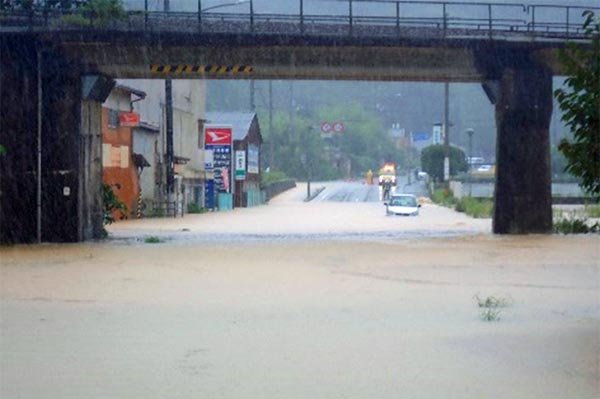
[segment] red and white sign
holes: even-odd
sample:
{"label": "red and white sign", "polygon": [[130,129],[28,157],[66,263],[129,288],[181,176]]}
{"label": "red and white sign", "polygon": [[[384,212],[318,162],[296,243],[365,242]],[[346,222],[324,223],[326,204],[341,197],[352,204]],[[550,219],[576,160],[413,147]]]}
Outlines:
{"label": "red and white sign", "polygon": [[321,125],[321,130],[323,133],[327,133],[331,132],[332,126],[329,122],[322,122]]}
{"label": "red and white sign", "polygon": [[233,140],[232,127],[217,127],[205,126],[205,146],[216,146],[231,145]]}
{"label": "red and white sign", "polygon": [[345,125],[341,122],[338,121],[333,124],[333,131],[336,133],[342,133],[345,129]]}
{"label": "red and white sign", "polygon": [[127,127],[135,127],[139,126],[140,120],[140,116],[138,113],[132,112],[120,112],[119,115],[119,122],[120,126]]}
{"label": "red and white sign", "polygon": [[341,133],[345,130],[345,126],[343,122],[339,121],[335,121],[337,122],[322,122],[321,125],[321,131],[324,133]]}

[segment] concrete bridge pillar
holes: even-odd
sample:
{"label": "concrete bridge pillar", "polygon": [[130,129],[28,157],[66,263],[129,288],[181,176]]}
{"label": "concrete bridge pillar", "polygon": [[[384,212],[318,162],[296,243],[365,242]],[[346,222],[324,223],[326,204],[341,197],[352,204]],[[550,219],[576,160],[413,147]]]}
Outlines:
{"label": "concrete bridge pillar", "polygon": [[516,65],[505,67],[502,72],[499,83],[499,98],[495,107],[497,131],[497,160],[493,225],[493,233],[500,234],[550,233],[552,229],[552,207],[549,129],[552,107],[552,76],[550,71],[527,60]]}
{"label": "concrete bridge pillar", "polygon": [[[101,102],[82,98],[81,66],[78,61],[69,60],[56,49],[38,42],[33,38],[25,36],[16,38],[1,38],[0,43],[1,60],[0,67],[0,142],[6,147],[6,153],[0,156],[0,242],[36,242],[40,232],[42,242],[74,242],[100,237],[102,230]],[[41,138],[41,148],[37,143]]]}

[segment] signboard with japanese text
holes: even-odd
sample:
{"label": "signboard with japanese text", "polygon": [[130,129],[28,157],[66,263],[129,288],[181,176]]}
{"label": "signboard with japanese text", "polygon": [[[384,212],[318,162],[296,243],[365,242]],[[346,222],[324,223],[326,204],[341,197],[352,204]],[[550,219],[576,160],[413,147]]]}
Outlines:
{"label": "signboard with japanese text", "polygon": [[205,169],[214,171],[214,189],[215,193],[224,192],[230,192],[230,178],[229,174],[232,169],[232,156],[233,132],[231,126],[223,125],[204,125],[205,159]]}
{"label": "signboard with japanese text", "polygon": [[214,159],[213,164],[215,187],[216,192],[229,192],[229,185],[225,183],[229,182],[229,176],[223,176],[231,171],[232,155],[231,146],[218,146],[213,149],[213,155]]}
{"label": "signboard with japanese text", "polygon": [[433,139],[433,144],[441,144],[443,140],[443,136],[442,125],[440,124],[435,124],[433,127],[433,131],[432,135]]}
{"label": "signboard with japanese text", "polygon": [[235,180],[244,180],[246,176],[246,152],[242,150],[238,151],[235,151]]}

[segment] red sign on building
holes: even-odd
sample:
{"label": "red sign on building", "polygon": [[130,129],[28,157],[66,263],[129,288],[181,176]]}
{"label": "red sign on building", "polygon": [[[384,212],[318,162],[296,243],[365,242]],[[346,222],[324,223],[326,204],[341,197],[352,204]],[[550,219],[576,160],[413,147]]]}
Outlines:
{"label": "red sign on building", "polygon": [[216,146],[231,145],[233,140],[232,127],[211,127],[207,126],[205,129],[205,146]]}
{"label": "red sign on building", "polygon": [[119,122],[120,126],[127,127],[135,127],[139,126],[140,120],[140,116],[138,113],[132,112],[120,112],[119,115]]}

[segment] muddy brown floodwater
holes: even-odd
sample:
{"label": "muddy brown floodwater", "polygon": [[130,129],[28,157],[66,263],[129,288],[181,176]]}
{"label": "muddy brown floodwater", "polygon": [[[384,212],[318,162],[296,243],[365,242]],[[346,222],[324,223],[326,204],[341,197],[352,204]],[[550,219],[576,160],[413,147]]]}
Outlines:
{"label": "muddy brown floodwater", "polygon": [[[294,204],[293,193],[266,207],[235,212],[174,220],[152,220],[114,225],[113,234],[120,239],[99,243],[0,247],[0,398],[447,398],[596,398],[600,396],[600,241],[598,236],[542,236],[496,237],[485,232],[490,221],[473,221],[441,208],[426,206],[418,219],[382,218],[360,230],[356,220],[327,225],[300,220],[297,227],[284,228],[290,210],[308,207],[322,218],[342,218],[344,211],[321,204]],[[504,298],[498,321],[482,321],[475,296]],[[167,241],[157,244],[145,244],[141,238],[154,231]],[[373,208],[357,208],[378,219],[382,205],[373,203]],[[211,240],[202,227],[210,225],[219,238]],[[261,226],[252,230],[246,225],[254,219]],[[447,236],[448,225],[461,233]],[[419,234],[411,234],[418,224],[422,220]],[[443,220],[427,220],[432,213]],[[292,238],[279,239],[291,230]]]}

